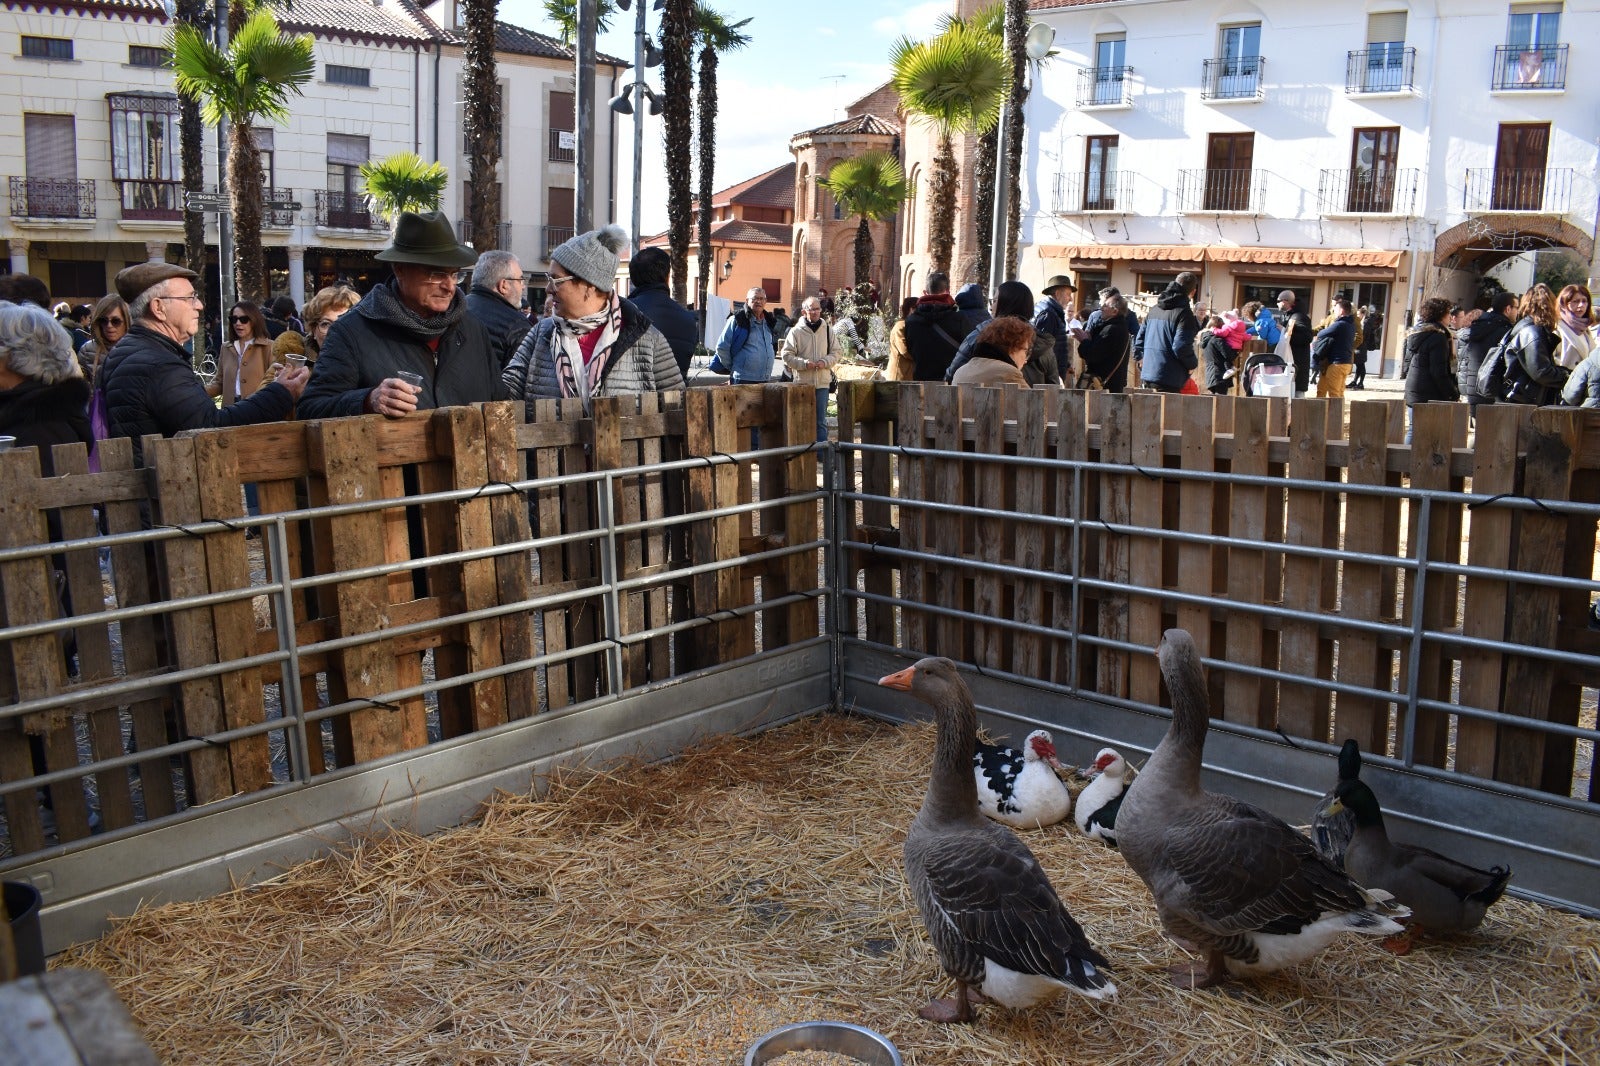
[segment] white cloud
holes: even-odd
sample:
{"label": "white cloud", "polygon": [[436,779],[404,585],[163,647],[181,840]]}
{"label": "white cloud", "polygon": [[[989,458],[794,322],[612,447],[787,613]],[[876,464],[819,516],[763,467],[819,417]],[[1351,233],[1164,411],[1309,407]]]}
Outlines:
{"label": "white cloud", "polygon": [[904,36],[915,38],[927,37],[934,33],[942,16],[952,13],[954,5],[947,0],[928,0],[904,10],[896,15],[880,17],[872,22],[872,30],[883,36],[893,38]]}

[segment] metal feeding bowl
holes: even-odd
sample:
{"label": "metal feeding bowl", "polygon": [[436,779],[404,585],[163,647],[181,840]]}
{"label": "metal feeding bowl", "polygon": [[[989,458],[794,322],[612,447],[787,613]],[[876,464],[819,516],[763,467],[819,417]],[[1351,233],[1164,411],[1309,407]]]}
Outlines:
{"label": "metal feeding bowl", "polygon": [[752,1046],[744,1060],[745,1066],[761,1066],[789,1052],[804,1051],[831,1052],[849,1056],[869,1066],[903,1066],[903,1059],[893,1044],[877,1032],[855,1024],[835,1021],[809,1021],[786,1025],[765,1035]]}

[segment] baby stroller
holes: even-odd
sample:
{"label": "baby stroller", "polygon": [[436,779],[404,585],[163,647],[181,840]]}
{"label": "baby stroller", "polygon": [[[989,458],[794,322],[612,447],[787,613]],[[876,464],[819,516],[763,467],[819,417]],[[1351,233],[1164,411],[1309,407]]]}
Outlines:
{"label": "baby stroller", "polygon": [[[1243,372],[1243,386],[1245,395],[1253,396],[1292,395],[1293,372],[1275,351],[1267,350],[1249,355],[1245,360]],[[1282,387],[1286,381],[1288,385],[1287,391]]]}

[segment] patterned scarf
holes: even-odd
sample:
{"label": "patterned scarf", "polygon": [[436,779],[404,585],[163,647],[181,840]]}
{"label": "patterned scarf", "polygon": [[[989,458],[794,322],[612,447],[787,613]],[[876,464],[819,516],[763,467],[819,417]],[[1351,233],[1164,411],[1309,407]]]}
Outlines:
{"label": "patterned scarf", "polygon": [[[602,379],[611,359],[613,347],[621,331],[621,301],[613,291],[606,306],[595,313],[576,319],[554,318],[555,369],[562,397],[578,397],[587,413],[591,407],[591,397]],[[604,328],[593,349],[591,357],[585,366],[579,340],[598,327]]]}

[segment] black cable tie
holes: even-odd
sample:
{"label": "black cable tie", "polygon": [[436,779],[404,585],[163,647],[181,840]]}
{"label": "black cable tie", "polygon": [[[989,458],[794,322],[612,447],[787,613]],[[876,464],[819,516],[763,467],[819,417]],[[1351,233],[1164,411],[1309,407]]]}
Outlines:
{"label": "black cable tie", "polygon": [[399,704],[377,699],[364,697],[358,697],[359,701],[371,707],[383,709],[393,712],[401,709]]}
{"label": "black cable tie", "polygon": [[1285,733],[1281,726],[1277,726],[1274,731],[1290,746],[1298,750],[1308,750]]}
{"label": "black cable tie", "polygon": [[1162,481],[1163,477],[1137,464],[1131,464],[1136,471],[1152,481]]}
{"label": "black cable tie", "polygon": [[514,491],[527,491],[525,490],[519,490],[513,485],[509,483],[501,481],[487,481],[467,499],[469,500],[478,498],[488,489],[492,487],[502,487]]}
{"label": "black cable tie", "polygon": [[1518,493],[1506,492],[1493,495],[1487,498],[1468,504],[1468,510],[1472,510],[1478,507],[1492,504],[1505,499],[1522,499],[1527,500],[1548,514],[1554,515],[1557,513],[1543,501],[1537,498]]}
{"label": "black cable tie", "polygon": [[214,747],[226,749],[229,744],[217,740],[209,736],[189,734],[185,734],[185,739],[193,741],[199,741]]}

